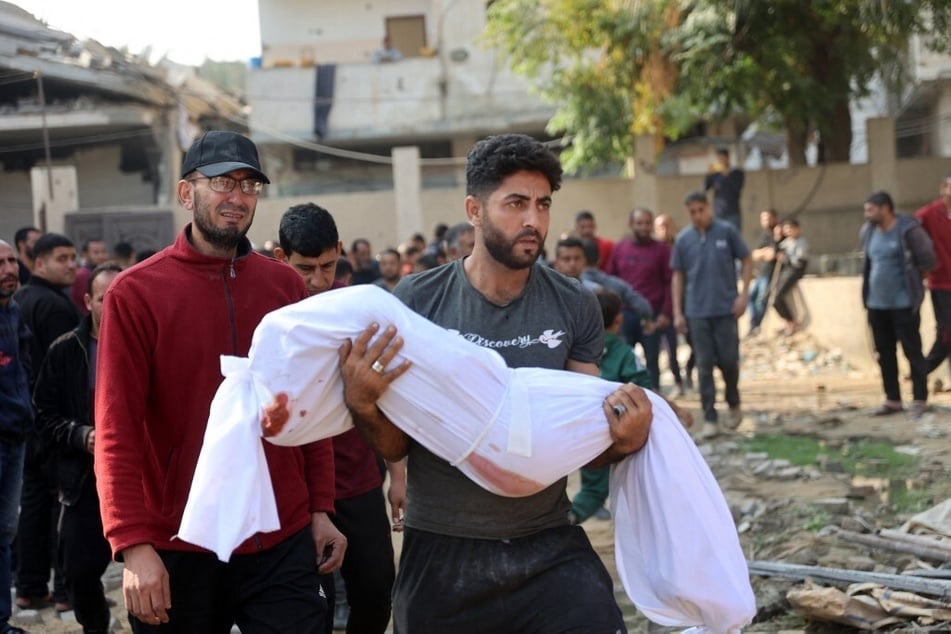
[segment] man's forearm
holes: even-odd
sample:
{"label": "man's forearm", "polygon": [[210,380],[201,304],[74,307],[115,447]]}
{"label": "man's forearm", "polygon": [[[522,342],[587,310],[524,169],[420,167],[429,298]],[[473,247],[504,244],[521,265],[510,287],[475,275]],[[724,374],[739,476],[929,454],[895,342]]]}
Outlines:
{"label": "man's forearm", "polygon": [[741,272],[742,280],[742,293],[748,295],[752,277],[752,259],[748,256],[742,260],[742,268]]}
{"label": "man's forearm", "polygon": [[351,410],[352,419],[361,436],[374,450],[378,454],[388,462],[396,462],[403,459],[408,454],[410,438],[404,432],[397,427],[374,405],[372,410],[367,408],[359,412]]}
{"label": "man's forearm", "polygon": [[671,284],[671,299],[673,314],[675,317],[683,314],[682,308],[683,292],[684,288],[683,281],[683,274],[676,270],[673,274]]}
{"label": "man's forearm", "polygon": [[612,445],[601,454],[584,467],[588,469],[595,469],[609,466],[618,462],[625,458],[628,454],[621,452]]}

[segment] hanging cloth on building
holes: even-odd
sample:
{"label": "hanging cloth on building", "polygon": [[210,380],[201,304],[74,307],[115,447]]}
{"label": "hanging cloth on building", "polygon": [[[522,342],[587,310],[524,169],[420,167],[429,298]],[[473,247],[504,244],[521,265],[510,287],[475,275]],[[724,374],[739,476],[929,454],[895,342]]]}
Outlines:
{"label": "hanging cloth on building", "polygon": [[316,67],[314,114],[314,132],[318,138],[322,139],[327,137],[329,130],[329,116],[333,104],[336,64],[323,64]]}

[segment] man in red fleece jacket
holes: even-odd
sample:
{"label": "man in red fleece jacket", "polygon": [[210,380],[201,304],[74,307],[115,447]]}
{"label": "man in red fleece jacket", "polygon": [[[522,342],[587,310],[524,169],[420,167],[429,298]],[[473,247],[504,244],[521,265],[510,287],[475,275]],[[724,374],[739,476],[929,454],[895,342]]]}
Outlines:
{"label": "man in red fleece jacket", "polygon": [[[185,156],[178,188],[180,203],[194,215],[173,245],[119,275],[105,297],[97,366],[95,467],[105,532],[116,558],[124,561],[123,590],[133,632],[229,632],[235,622],[243,632],[323,632],[326,603],[319,590],[318,572],[330,572],[341,564],[347,542],[327,517],[333,511],[334,471],[330,440],[299,447],[279,447],[263,441],[282,527],[274,532],[256,534],[237,549],[228,563],[218,561],[214,554],[176,538],[204,435],[210,404],[220,382],[219,355],[247,356],[254,329],[265,314],[307,296],[302,280],[291,268],[253,252],[245,235],[253,220],[258,195],[267,182],[252,141],[233,132],[211,131],[194,143]],[[227,474],[223,474],[223,495],[227,495]]]}
{"label": "man in red fleece jacket", "polygon": [[951,304],[951,171],[943,179],[939,189],[939,198],[919,209],[915,215],[931,238],[937,259],[936,267],[928,275],[928,283],[936,324],[936,339],[926,358],[928,373],[938,368],[945,359],[951,358]]}

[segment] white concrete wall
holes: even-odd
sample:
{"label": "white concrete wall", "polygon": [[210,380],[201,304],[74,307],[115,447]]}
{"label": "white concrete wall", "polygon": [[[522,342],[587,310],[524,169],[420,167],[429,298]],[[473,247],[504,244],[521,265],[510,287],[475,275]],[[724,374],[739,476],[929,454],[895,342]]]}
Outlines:
{"label": "white concrete wall", "polygon": [[[819,168],[749,172],[744,196],[744,237],[752,243],[758,235],[758,209],[774,205],[783,213],[788,213],[809,196],[818,182],[808,210],[800,215],[804,233],[816,253],[842,253],[858,249],[857,233],[862,221],[862,202],[872,190],[866,166],[840,164],[827,166],[824,176]],[[688,220],[682,201],[685,193],[702,185],[697,177],[657,177],[655,184],[659,205],[638,197],[635,181],[623,178],[567,179],[555,194],[547,246],[551,250],[561,233],[572,231],[576,211],[589,208],[595,214],[600,235],[615,239],[628,234],[628,213],[636,205],[644,205],[672,216],[678,226],[684,227]],[[261,197],[256,219],[249,235],[258,244],[277,238],[277,228],[281,214],[292,204],[314,202],[327,208],[335,217],[342,239],[346,243],[358,237],[368,238],[375,247],[396,246],[409,236],[399,234],[395,216],[396,203],[393,190],[289,197]],[[951,159],[910,159],[896,162],[897,177],[908,197],[895,199],[901,210],[910,211],[936,197],[941,177],[951,169]],[[421,190],[420,225],[411,229],[429,235],[437,222],[453,224],[464,220],[464,187]],[[176,205],[176,223],[179,227],[188,221],[188,214]]]}
{"label": "white concrete wall", "polygon": [[30,175],[33,198],[32,205],[37,226],[48,231],[60,233],[65,232],[62,220],[63,215],[78,208],[78,198],[77,175],[75,167],[71,165],[61,165],[50,168],[34,166],[31,170]]}
{"label": "white concrete wall", "polygon": [[931,131],[931,141],[933,149],[935,155],[945,157],[951,157],[951,82],[946,82],[937,100],[933,117],[936,124]]}
{"label": "white concrete wall", "polygon": [[[255,221],[248,236],[257,244],[277,239],[277,229],[281,215],[291,205],[306,202],[313,202],[327,208],[334,217],[345,245],[359,237],[368,238],[376,250],[389,246],[396,246],[413,232],[418,231],[429,237],[436,224],[441,222],[451,225],[465,220],[464,206],[465,192],[463,187],[454,188],[422,190],[420,223],[406,231],[407,235],[401,235],[397,226],[395,197],[392,191],[281,198],[263,198],[259,201]],[[568,180],[554,196],[547,247],[551,251],[561,234],[573,230],[575,212],[584,209],[595,210],[600,233],[607,236],[620,236],[627,232],[627,214],[631,206],[630,181],[625,179],[586,179],[582,180]],[[177,217],[179,225],[187,221],[187,215],[179,208]]]}
{"label": "white concrete wall", "polygon": [[427,42],[434,42],[436,23],[433,7],[437,3],[430,0],[387,0],[380,2],[356,2],[349,0],[259,0],[259,8],[264,66],[286,62],[296,66],[305,63],[339,63],[368,62],[374,50],[379,47],[384,34],[386,18],[411,15],[426,15]]}
{"label": "white concrete wall", "polygon": [[[484,134],[504,129],[523,128],[540,129],[551,115],[551,108],[527,92],[527,85],[487,60],[478,65],[471,56],[469,61],[448,65],[448,90],[444,97],[440,88],[444,67],[438,58],[415,58],[384,65],[354,64],[337,66],[332,110],[329,119],[330,139],[370,139],[400,137],[427,137],[477,133]],[[303,140],[313,140],[316,70],[312,68],[268,68],[248,71],[248,97],[252,106],[249,121],[252,137],[258,142],[276,141],[286,137]]]}
{"label": "white concrete wall", "polygon": [[[951,70],[951,54],[943,53],[938,53],[928,50],[921,36],[915,36],[910,43],[910,60],[915,78],[919,81],[933,80],[943,76],[947,76],[947,72]],[[946,37],[946,35],[937,34],[932,37]]]}
{"label": "white concrete wall", "polygon": [[[513,75],[492,51],[486,50],[479,40],[485,25],[485,5],[481,0],[395,0],[383,3],[355,3],[344,0],[328,0],[317,3],[304,0],[261,0],[262,42],[265,49],[264,68],[248,70],[248,98],[251,108],[250,127],[255,140],[262,141],[282,134],[301,139],[313,139],[313,105],[316,73],[312,63],[337,63],[334,102],[329,121],[331,138],[373,138],[413,134],[422,135],[484,134],[502,129],[541,129],[554,110],[528,92],[528,82]],[[428,45],[437,50],[435,57],[405,59],[397,63],[376,65],[367,63],[371,54],[379,45],[386,16],[425,14]],[[466,53],[462,61],[450,59],[453,51]],[[275,59],[282,56],[280,69],[272,66]]]}
{"label": "white concrete wall", "polygon": [[[861,302],[861,278],[857,276],[823,277],[807,276],[800,281],[799,285],[808,310],[808,331],[827,349],[839,348],[851,366],[860,371],[878,375],[878,370],[871,333],[867,323],[867,314]],[[935,320],[928,293],[920,310],[922,347],[926,355],[935,340]],[[769,310],[763,324],[763,332],[771,332],[782,325],[774,310]],[[907,375],[907,363],[899,347],[898,354],[901,376]],[[948,373],[947,364],[935,371],[931,378],[946,379]],[[748,314],[741,319],[740,333],[748,331]],[[902,380],[903,395],[910,400],[910,384]]]}
{"label": "white concrete wall", "polygon": [[[145,181],[140,173],[124,174],[119,171],[120,157],[120,148],[116,145],[98,147],[78,152],[69,162],[53,162],[54,174],[57,167],[66,165],[76,168],[76,197],[80,208],[107,207],[125,205],[135,206],[150,205],[154,202],[152,183]],[[29,172],[7,173],[0,171],[0,204],[3,210],[0,217],[0,238],[12,240],[12,233],[21,226],[39,224],[39,220],[34,214],[32,189]],[[63,215],[76,209],[60,209],[56,207],[47,214],[47,227],[48,231],[63,232]],[[41,185],[45,186],[45,180],[41,179]]]}
{"label": "white concrete wall", "polygon": [[0,169],[0,238],[13,245],[15,232],[22,227],[35,225],[35,220],[33,214],[30,175],[28,171],[7,172]]}
{"label": "white concrete wall", "polygon": [[[287,208],[296,204],[312,202],[328,209],[335,219],[341,239],[346,247],[356,238],[367,238],[375,251],[398,246],[409,235],[400,235],[396,217],[396,203],[393,191],[282,198],[276,199],[263,198],[259,201],[253,226],[249,232],[250,239],[259,246],[268,240],[276,240],[280,218]],[[407,234],[419,231],[429,238],[435,225],[440,222],[454,224],[465,219],[463,206],[464,192],[460,189],[426,190],[421,191],[422,210],[418,227],[408,227]],[[188,221],[188,214],[179,208],[176,216],[179,225]]]}

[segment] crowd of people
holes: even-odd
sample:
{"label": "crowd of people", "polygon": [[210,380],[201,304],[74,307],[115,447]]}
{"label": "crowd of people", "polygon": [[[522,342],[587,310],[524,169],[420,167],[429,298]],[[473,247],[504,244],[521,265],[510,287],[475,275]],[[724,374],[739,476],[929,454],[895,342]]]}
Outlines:
{"label": "crowd of people", "polygon": [[[761,211],[761,241],[751,250],[741,237],[739,202],[744,176],[721,150],[715,170],[683,201],[689,224],[678,232],[670,215],[637,206],[628,214],[629,233],[615,241],[599,236],[593,211],[578,211],[573,230],[559,239],[550,262],[544,251],[554,193],[561,187],[562,166],[548,148],[523,134],[499,135],[478,142],[467,155],[465,220],[377,251],[365,237],[344,245],[331,212],[311,202],[290,207],[280,219],[277,243],[258,251],[247,238],[259,196],[269,182],[252,141],[234,132],[211,131],[199,138],[185,155],[177,197],[192,219],[168,248],[136,254],[132,246],[89,239],[77,247],[67,236],[26,227],[0,248],[0,580],[16,592],[0,594],[0,634],[24,631],[9,622],[13,607],[72,609],[86,634],[110,631],[110,610],[100,579],[111,559],[123,562],[123,596],[133,632],[228,632],[235,623],[245,632],[383,632],[392,621],[396,632],[541,631],[625,631],[609,575],[578,524],[593,516],[606,517],[608,467],[645,444],[652,410],[642,387],[665,393],[686,425],[692,421],[674,402],[692,388],[695,368],[703,418],[699,438],[712,438],[741,423],[738,320],[750,309],[750,336],[759,336],[767,310],[775,309],[788,336],[805,327],[793,294],[808,265],[809,250],[796,217]],[[526,498],[504,498],[482,489],[392,424],[375,403],[410,367],[396,361],[402,339],[392,327],[376,323],[339,351],[345,401],[356,427],[340,436],[295,448],[263,443],[282,528],[255,535],[237,548],[227,562],[176,537],[202,443],[210,403],[221,380],[219,355],[247,356],[254,330],[265,313],[350,284],[377,284],[435,323],[497,350],[510,367],[533,366],[597,375],[624,384],[604,402],[613,444],[582,471],[582,492],[569,501],[564,480]],[[911,366],[913,419],[927,410],[927,376],[951,353],[951,174],[941,183],[940,198],[913,216],[897,214],[887,192],[874,192],[865,203],[863,295],[887,397],[875,415],[902,412],[895,345],[900,341]],[[924,356],[918,329],[926,274],[938,327],[932,351]],[[395,567],[392,531],[404,532],[399,568]],[[718,410],[714,369],[720,370],[726,410]],[[665,353],[674,385],[662,386],[661,352]],[[692,353],[682,372],[678,348],[687,343]]]}

